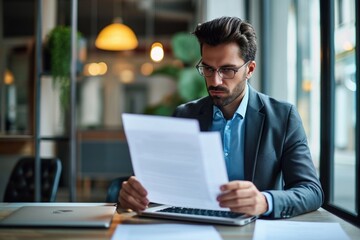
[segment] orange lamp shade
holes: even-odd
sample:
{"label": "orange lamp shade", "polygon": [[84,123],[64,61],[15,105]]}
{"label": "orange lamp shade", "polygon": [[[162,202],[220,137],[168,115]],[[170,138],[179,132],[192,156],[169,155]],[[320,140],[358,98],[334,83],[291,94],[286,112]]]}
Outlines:
{"label": "orange lamp shade", "polygon": [[107,50],[117,51],[126,50],[131,50],[135,49],[138,45],[138,41],[136,36],[134,32],[127,26],[121,23],[112,23],[101,30],[95,41],[95,46],[100,49]]}

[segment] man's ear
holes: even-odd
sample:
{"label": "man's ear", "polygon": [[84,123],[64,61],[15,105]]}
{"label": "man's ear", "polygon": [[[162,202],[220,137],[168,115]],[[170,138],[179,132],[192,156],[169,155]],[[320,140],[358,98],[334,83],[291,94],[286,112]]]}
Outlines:
{"label": "man's ear", "polygon": [[256,66],[256,62],[255,61],[251,61],[248,63],[247,70],[247,79],[250,79],[252,75],[255,70]]}

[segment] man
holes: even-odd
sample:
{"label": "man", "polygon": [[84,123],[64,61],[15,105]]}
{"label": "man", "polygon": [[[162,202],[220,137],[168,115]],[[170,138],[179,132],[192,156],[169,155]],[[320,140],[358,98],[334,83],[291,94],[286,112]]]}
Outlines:
{"label": "man", "polygon": [[[222,185],[220,189],[222,193],[217,198],[221,207],[230,208],[231,211],[272,218],[287,218],[318,209],[323,203],[323,194],[309,150],[306,137],[299,114],[291,104],[280,102],[256,91],[247,83],[256,68],[255,56],[256,52],[256,35],[252,26],[236,17],[223,17],[198,25],[194,33],[200,43],[202,58],[197,66],[199,73],[204,76],[209,96],[180,106],[176,110],[173,116],[185,118],[193,118],[198,120],[202,131],[219,131],[222,137],[223,147],[229,179],[229,183]],[[119,201],[122,207],[140,211],[145,209],[149,203],[146,191],[134,176],[127,181],[123,183],[119,196]]]}

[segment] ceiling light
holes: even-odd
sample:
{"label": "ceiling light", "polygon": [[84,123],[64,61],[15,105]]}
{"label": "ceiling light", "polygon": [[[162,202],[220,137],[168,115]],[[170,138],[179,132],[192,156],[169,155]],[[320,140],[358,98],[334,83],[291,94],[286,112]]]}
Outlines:
{"label": "ceiling light", "polygon": [[151,59],[156,62],[160,62],[163,58],[164,56],[164,52],[163,45],[161,43],[157,42],[156,42],[152,44],[150,54]]}
{"label": "ceiling light", "polygon": [[5,70],[4,77],[4,82],[6,85],[10,85],[14,83],[14,76],[10,70]]}
{"label": "ceiling light", "polygon": [[95,46],[100,49],[105,50],[117,51],[126,50],[131,50],[135,49],[138,45],[138,41],[136,36],[132,29],[125,25],[121,23],[121,21],[118,17],[113,23],[107,26],[101,30],[97,37],[95,42]]}

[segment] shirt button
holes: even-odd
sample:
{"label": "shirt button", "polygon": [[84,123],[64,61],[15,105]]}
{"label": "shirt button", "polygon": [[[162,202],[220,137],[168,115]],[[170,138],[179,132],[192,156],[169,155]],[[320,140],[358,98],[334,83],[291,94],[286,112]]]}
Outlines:
{"label": "shirt button", "polygon": [[228,156],[228,154],[229,153],[225,152],[225,156]]}

